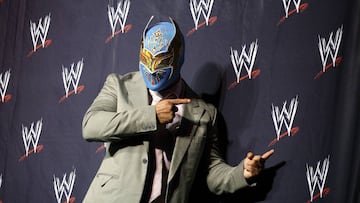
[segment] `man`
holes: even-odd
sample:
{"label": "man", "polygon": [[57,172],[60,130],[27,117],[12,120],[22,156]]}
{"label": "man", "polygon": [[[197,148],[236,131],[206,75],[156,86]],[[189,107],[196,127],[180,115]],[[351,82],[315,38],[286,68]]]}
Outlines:
{"label": "man", "polygon": [[209,189],[216,194],[235,191],[252,183],[251,179],[258,175],[263,168],[265,160],[273,154],[271,150],[260,156],[250,152],[240,164],[234,167],[227,165],[221,157],[217,141],[217,133],[216,122],[216,109],[211,105],[198,98],[181,78],[180,71],[184,55],[183,37],[177,25],[171,18],[169,22],[160,22],[150,27],[151,18],[143,33],[140,52],[139,71],[123,75],[109,74],[102,89],[84,116],[83,125],[83,136],[85,140],[106,142],[106,154],[96,175],[85,197],[84,202],[105,203],[115,203],[161,202],[182,203],[188,201],[190,192],[199,167],[206,167],[206,181]]}

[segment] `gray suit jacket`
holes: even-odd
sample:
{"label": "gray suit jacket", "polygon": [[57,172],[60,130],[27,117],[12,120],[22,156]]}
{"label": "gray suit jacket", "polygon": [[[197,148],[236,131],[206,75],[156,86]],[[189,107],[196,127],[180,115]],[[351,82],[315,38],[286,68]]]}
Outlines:
{"label": "gray suit jacket", "polygon": [[[133,72],[123,76],[114,74],[108,76],[102,89],[86,113],[83,120],[83,136],[85,140],[106,142],[106,154],[97,173],[88,190],[83,202],[92,203],[138,203],[142,197],[148,166],[148,160],[149,142],[143,137],[157,130],[155,107],[150,105],[148,99],[148,91],[139,72]],[[248,185],[243,176],[243,167],[242,162],[237,166],[233,167],[226,164],[220,155],[216,135],[216,110],[213,106],[193,97],[190,104],[185,104],[181,128],[185,129],[177,136],[168,177],[167,202],[176,203],[184,203],[188,201],[189,195],[201,158],[207,158],[207,184],[210,190],[216,194],[220,194],[224,192],[233,192]],[[186,85],[187,91],[185,97],[192,97],[191,90]]]}

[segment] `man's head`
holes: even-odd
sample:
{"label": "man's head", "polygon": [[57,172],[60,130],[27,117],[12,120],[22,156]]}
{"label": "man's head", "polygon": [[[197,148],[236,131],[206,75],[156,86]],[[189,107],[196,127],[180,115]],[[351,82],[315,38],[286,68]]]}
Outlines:
{"label": "man's head", "polygon": [[180,79],[180,70],[184,60],[184,46],[182,34],[175,22],[171,18],[169,22],[160,22],[148,28],[151,18],[143,33],[141,43],[139,69],[147,86],[150,90],[157,91],[161,91],[172,85]]}

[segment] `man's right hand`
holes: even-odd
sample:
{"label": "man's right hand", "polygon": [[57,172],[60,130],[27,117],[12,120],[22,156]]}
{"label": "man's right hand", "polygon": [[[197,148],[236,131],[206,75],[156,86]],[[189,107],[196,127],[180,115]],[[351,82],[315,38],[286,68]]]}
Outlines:
{"label": "man's right hand", "polygon": [[158,120],[160,124],[164,124],[171,123],[174,117],[175,117],[175,113],[177,110],[177,109],[176,105],[181,104],[186,104],[190,103],[191,100],[186,98],[180,98],[176,99],[166,99],[162,100],[155,105],[156,115]]}

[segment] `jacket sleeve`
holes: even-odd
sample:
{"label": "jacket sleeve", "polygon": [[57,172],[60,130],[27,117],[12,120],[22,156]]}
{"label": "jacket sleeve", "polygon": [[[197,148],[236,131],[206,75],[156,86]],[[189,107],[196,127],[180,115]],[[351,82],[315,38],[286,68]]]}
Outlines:
{"label": "jacket sleeve", "polygon": [[[127,104],[127,98],[121,98],[121,102],[118,102],[120,91],[120,87],[118,76],[114,74],[110,74],[107,78],[103,87],[85,114],[82,123],[82,130],[83,138],[89,141],[105,141],[122,140],[137,137],[147,132],[154,131],[156,130],[156,118],[155,107],[150,105],[139,106],[135,107]],[[123,104],[125,107],[117,108],[118,103]]]}
{"label": "jacket sleeve", "polygon": [[225,193],[232,193],[246,186],[250,186],[243,175],[244,170],[243,165],[243,160],[238,165],[234,166],[228,165],[222,157],[219,146],[218,137],[217,133],[219,133],[217,129],[216,120],[216,110],[213,110],[214,118],[213,122],[211,126],[210,134],[210,154],[208,170],[207,183],[210,191],[218,195]]}

